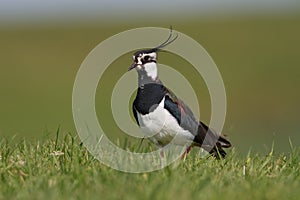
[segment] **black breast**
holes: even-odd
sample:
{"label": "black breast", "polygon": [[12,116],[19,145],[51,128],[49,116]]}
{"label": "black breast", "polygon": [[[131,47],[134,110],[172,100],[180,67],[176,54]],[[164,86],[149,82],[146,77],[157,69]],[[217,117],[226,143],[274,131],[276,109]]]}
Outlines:
{"label": "black breast", "polygon": [[133,104],[136,110],[140,113],[144,115],[149,113],[153,111],[156,108],[163,98],[166,92],[166,88],[160,83],[148,83],[150,84],[146,84],[142,87],[139,87],[137,93],[137,95],[135,99]]}

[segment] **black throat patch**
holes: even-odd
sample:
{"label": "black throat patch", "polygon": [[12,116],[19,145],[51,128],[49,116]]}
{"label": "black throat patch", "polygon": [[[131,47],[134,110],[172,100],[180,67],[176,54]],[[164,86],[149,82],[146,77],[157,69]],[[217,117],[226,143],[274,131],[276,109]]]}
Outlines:
{"label": "black throat patch", "polygon": [[162,100],[164,97],[166,92],[166,88],[160,83],[148,83],[138,88],[137,95],[135,99],[133,104],[137,111],[143,115],[148,114],[154,110]]}

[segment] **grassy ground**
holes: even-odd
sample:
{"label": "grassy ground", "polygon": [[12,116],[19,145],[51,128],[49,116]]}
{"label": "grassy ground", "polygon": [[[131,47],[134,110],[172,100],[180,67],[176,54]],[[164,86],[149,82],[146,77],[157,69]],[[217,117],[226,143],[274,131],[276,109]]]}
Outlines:
{"label": "grassy ground", "polygon": [[1,187],[0,194],[0,199],[96,199],[218,199],[298,199],[300,192],[300,168],[299,149],[293,148],[290,154],[284,155],[278,155],[272,151],[266,155],[248,155],[242,159],[234,149],[229,152],[229,156],[224,160],[219,161],[212,158],[198,158],[193,154],[189,156],[177,166],[171,166],[159,171],[141,174],[129,174],[116,171],[103,165],[92,157],[76,138],[70,134],[66,134],[60,139],[49,136],[44,141],[29,143],[25,140],[17,143],[12,140],[1,139],[0,144],[0,183]]}

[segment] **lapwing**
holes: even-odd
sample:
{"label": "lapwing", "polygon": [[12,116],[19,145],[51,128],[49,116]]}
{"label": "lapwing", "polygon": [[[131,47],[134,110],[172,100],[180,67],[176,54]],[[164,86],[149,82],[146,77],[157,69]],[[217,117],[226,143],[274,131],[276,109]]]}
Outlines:
{"label": "lapwing", "polygon": [[170,34],[166,41],[155,48],[137,51],[133,56],[134,61],[128,70],[136,69],[138,76],[138,87],[136,96],[132,106],[133,114],[136,121],[142,131],[149,140],[160,148],[164,147],[170,143],[176,145],[184,145],[189,144],[185,152],[182,156],[183,157],[190,152],[191,147],[197,146],[202,148],[216,158],[223,158],[227,155],[223,148],[227,148],[231,147],[231,143],[222,135],[217,133],[195,117],[191,109],[162,83],[158,76],[157,61],[157,55],[160,50],[174,41],[175,41],[178,36],[173,34],[170,28]]}

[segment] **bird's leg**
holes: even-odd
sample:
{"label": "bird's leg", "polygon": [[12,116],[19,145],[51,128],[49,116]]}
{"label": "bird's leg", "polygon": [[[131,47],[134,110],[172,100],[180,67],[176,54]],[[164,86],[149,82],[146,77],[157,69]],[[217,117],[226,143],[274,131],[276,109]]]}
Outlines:
{"label": "bird's leg", "polygon": [[190,151],[192,146],[193,145],[189,146],[188,146],[185,151],[181,156],[181,159],[185,159],[185,158]]}
{"label": "bird's leg", "polygon": [[165,158],[165,154],[163,150],[161,148],[160,153],[160,155],[162,159]]}
{"label": "bird's leg", "polygon": [[161,167],[164,168],[165,167],[167,163],[166,160],[165,152],[164,151],[162,147],[160,150]]}

